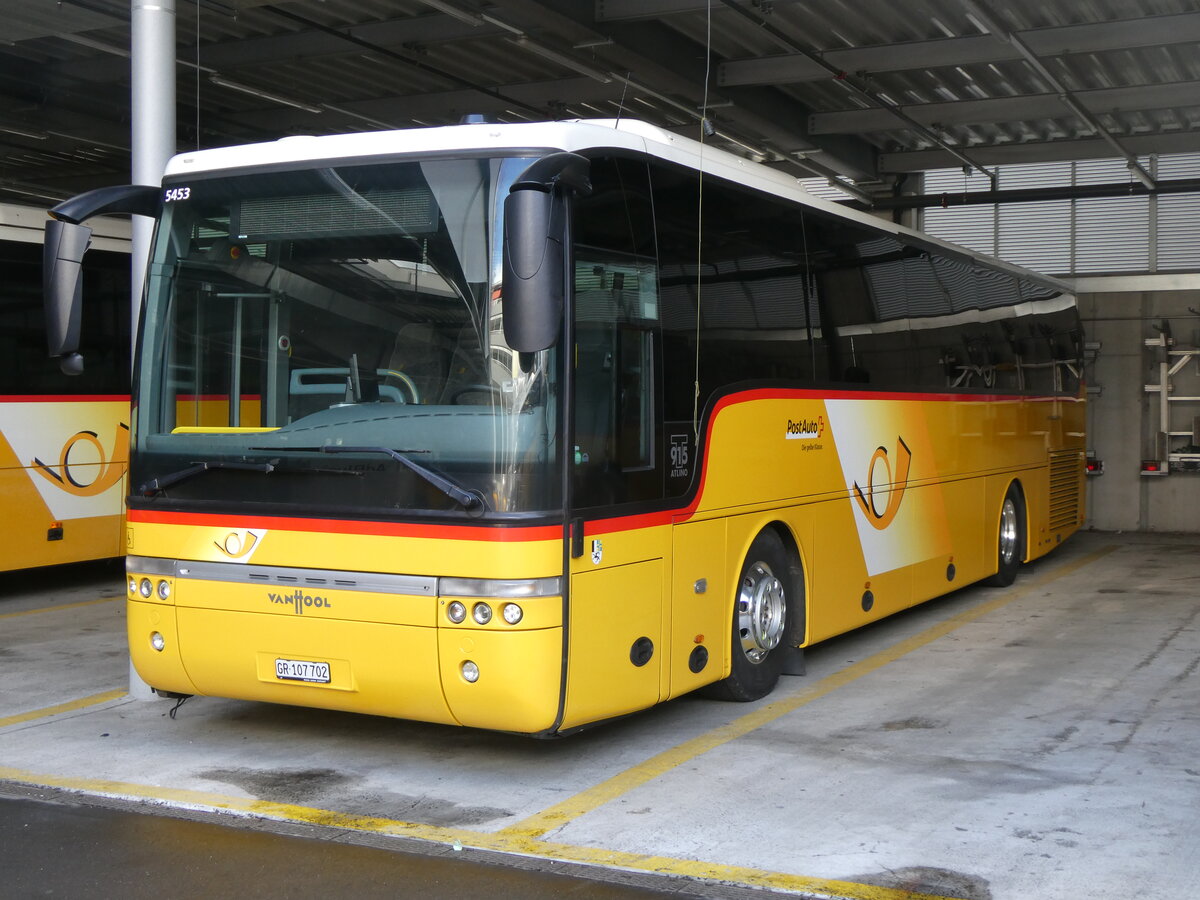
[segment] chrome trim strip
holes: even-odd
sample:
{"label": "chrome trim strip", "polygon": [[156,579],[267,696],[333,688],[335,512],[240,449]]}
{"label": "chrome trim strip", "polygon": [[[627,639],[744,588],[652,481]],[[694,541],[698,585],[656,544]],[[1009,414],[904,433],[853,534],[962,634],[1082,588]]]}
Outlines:
{"label": "chrome trim strip", "polygon": [[416,596],[437,596],[437,579],[433,577],[251,565],[232,563],[200,562],[179,560],[173,564],[176,578],[236,583],[382,593]]}
{"label": "chrome trim strip", "polygon": [[514,600],[561,595],[561,578],[552,577],[529,579],[482,579],[451,577],[447,576],[440,579],[439,592],[441,597],[456,597],[482,599],[510,599]]}
{"label": "chrome trim strip", "polygon": [[176,561],[171,559],[143,557],[130,555],[126,557],[126,570],[128,574],[152,575],[157,576],[174,576]]}

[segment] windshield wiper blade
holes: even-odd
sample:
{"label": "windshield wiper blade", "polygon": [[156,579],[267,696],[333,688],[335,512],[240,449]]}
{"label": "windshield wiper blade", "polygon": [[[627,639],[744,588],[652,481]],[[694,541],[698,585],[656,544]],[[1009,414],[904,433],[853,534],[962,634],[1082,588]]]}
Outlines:
{"label": "windshield wiper blade", "polygon": [[144,494],[159,492],[170,486],[212,469],[234,469],[269,473],[275,471],[276,465],[269,462],[259,463],[216,461],[193,462],[189,467],[152,479],[140,486],[139,491]]}
{"label": "windshield wiper blade", "polygon": [[282,466],[279,459],[273,459],[268,462],[259,463],[215,461],[197,462],[186,468],[152,480],[142,485],[139,491],[146,495],[161,491],[167,487],[212,469],[230,469],[261,472],[265,474],[276,472],[284,472],[290,474],[326,474],[362,477],[364,473],[345,469],[321,468],[308,468],[296,469]]}
{"label": "windshield wiper blade", "polygon": [[482,512],[487,508],[483,494],[476,490],[468,490],[436,472],[410,459],[399,451],[384,446],[364,446],[358,447],[324,445],[315,449],[323,453],[375,453],[387,455],[403,465],[427,482],[461,505],[469,512]]}

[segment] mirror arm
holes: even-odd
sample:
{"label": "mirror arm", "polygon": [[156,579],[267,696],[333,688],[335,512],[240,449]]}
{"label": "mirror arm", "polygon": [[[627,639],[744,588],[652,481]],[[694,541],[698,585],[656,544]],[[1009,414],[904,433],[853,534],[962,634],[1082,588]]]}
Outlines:
{"label": "mirror arm", "polygon": [[592,187],[590,176],[590,160],[579,154],[567,152],[555,152],[532,162],[510,186],[510,194],[523,190],[536,190],[547,193],[551,192],[556,185],[561,185],[583,196],[591,195]]}
{"label": "mirror arm", "polygon": [[56,220],[73,224],[79,224],[93,216],[109,214],[127,214],[142,215],[156,218],[160,215],[162,206],[162,188],[154,185],[123,185],[98,188],[73,197],[52,208],[48,213]]}

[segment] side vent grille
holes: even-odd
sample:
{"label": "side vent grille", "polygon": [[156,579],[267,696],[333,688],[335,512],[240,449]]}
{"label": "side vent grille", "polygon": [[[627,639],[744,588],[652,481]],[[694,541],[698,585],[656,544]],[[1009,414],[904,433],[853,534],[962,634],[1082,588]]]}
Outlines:
{"label": "side vent grille", "polygon": [[1083,478],[1084,466],[1082,454],[1075,450],[1050,454],[1050,499],[1049,522],[1051,531],[1070,529],[1078,524],[1080,511],[1080,488]]}

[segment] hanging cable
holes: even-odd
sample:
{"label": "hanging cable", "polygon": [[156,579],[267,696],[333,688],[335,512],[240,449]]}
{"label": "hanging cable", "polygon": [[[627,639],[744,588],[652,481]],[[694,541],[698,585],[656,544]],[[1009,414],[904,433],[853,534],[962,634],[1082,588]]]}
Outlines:
{"label": "hanging cable", "polygon": [[200,0],[195,0],[196,23],[195,44],[195,101],[196,123],[195,128],[196,150],[201,149],[200,112],[200,43],[201,39],[200,32]]}

